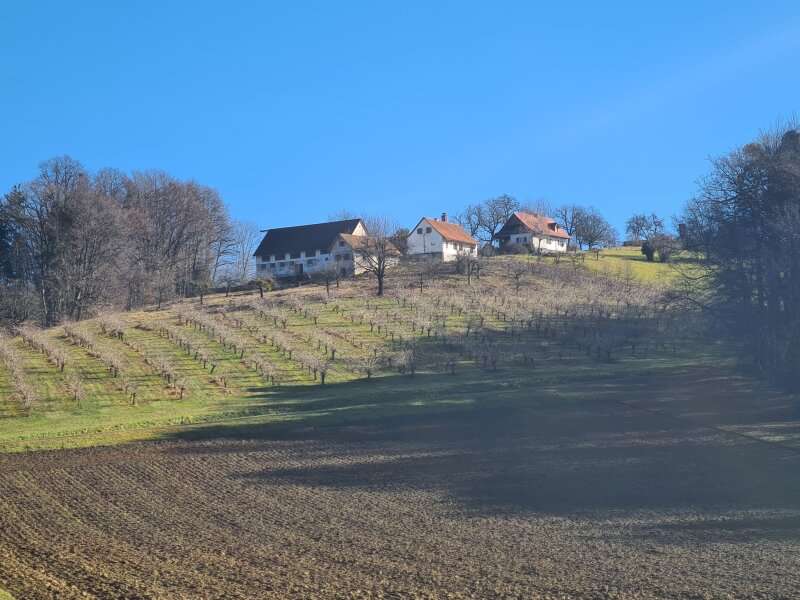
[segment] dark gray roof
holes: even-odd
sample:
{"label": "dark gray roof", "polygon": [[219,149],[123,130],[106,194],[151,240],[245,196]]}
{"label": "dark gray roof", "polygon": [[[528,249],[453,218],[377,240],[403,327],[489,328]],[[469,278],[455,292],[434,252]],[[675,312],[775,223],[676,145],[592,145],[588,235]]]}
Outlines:
{"label": "dark gray roof", "polygon": [[271,255],[275,255],[277,260],[283,260],[285,254],[289,253],[294,258],[299,257],[302,250],[309,256],[313,256],[317,249],[326,254],[339,233],[352,234],[362,219],[349,219],[340,221],[269,229],[253,255],[267,258]]}

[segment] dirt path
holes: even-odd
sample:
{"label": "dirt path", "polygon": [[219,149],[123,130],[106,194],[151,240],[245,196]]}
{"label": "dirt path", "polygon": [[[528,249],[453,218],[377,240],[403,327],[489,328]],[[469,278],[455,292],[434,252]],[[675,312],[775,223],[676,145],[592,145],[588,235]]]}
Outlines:
{"label": "dirt path", "polygon": [[288,432],[280,438],[243,427],[219,428],[213,441],[176,440],[114,448],[0,457],[0,586],[19,598],[307,598],[311,597],[462,598],[652,598],[800,597],[800,452],[725,431],[712,416],[682,415],[680,402],[668,408],[657,396],[641,406],[622,405],[597,392],[601,399],[434,417],[394,419],[337,429]]}

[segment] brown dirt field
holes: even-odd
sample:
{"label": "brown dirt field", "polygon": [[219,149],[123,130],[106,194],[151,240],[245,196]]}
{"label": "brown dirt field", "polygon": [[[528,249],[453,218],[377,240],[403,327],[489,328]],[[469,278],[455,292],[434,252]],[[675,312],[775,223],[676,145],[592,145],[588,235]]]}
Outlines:
{"label": "brown dirt field", "polygon": [[0,456],[0,585],[19,599],[73,598],[800,598],[800,453],[794,449],[712,427],[706,410],[699,419],[666,415],[663,402],[631,407],[602,397],[591,401],[452,413],[442,416],[390,418],[343,427],[276,430],[230,426],[165,441],[99,449]]}

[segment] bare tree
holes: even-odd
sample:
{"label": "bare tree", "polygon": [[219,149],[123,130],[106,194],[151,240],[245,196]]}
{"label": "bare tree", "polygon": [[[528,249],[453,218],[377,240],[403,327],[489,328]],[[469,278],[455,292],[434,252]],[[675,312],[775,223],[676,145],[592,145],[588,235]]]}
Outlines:
{"label": "bare tree", "polygon": [[544,198],[538,198],[523,204],[521,210],[535,214],[547,216],[552,216],[553,208],[550,202]]}
{"label": "bare tree", "polygon": [[520,204],[516,199],[509,195],[503,194],[503,195],[485,200],[480,223],[480,229],[486,241],[491,243],[495,241],[500,230],[513,214],[521,208]]}
{"label": "bare tree", "polygon": [[375,277],[377,284],[377,295],[382,296],[384,292],[384,282],[387,269],[401,254],[391,241],[392,235],[397,229],[387,217],[371,217],[364,220],[368,232],[368,236],[356,236],[353,249],[355,262],[367,272]]}
{"label": "bare tree", "polygon": [[465,208],[463,212],[457,215],[455,220],[471,237],[476,238],[481,228],[481,223],[483,220],[483,208],[481,204],[470,204]]}
{"label": "bare tree", "polygon": [[650,215],[640,214],[635,214],[626,221],[626,231],[633,241],[650,240],[655,237],[664,233],[664,221],[654,213]]}
{"label": "bare tree", "polygon": [[570,237],[567,242],[568,251],[570,243],[575,236],[577,227],[586,209],[574,204],[566,204],[557,208],[553,216],[556,220],[558,224]]}
{"label": "bare tree", "polygon": [[410,234],[410,230],[404,227],[400,227],[394,231],[391,237],[391,241],[394,246],[399,250],[402,255],[407,255],[408,237]]}
{"label": "bare tree", "polygon": [[687,226],[689,248],[702,250],[705,255],[699,265],[685,275],[686,294],[693,304],[702,306],[739,343],[735,346],[750,356],[756,368],[769,377],[794,389],[800,389],[800,378],[797,367],[800,362],[800,201],[800,130],[797,123],[790,123],[777,130],[763,135],[757,140],[713,162],[711,173],[702,181],[697,197],[692,200],[683,218]]}
{"label": "bare tree", "polygon": [[[38,176],[30,182],[13,190],[0,199],[0,287],[3,297],[27,298],[28,318],[32,308],[42,325],[51,326],[65,319],[78,320],[89,316],[104,306],[116,305],[131,308],[150,302],[160,303],[177,294],[184,294],[211,278],[218,265],[228,237],[229,219],[224,204],[216,191],[193,182],[180,182],[161,172],[135,173],[130,177],[112,169],[105,169],[92,176],[76,161],[67,156],[43,162]],[[13,321],[19,321],[20,311],[7,311],[0,305],[0,313]],[[29,301],[35,292],[35,305]]]}
{"label": "bare tree", "polygon": [[231,229],[230,236],[232,249],[233,267],[233,273],[238,281],[245,281],[249,279],[253,273],[251,269],[253,258],[253,254],[262,236],[259,227],[255,224],[251,222],[239,221],[234,221]]}
{"label": "bare tree", "polygon": [[471,236],[487,243],[492,243],[497,239],[497,235],[502,227],[515,212],[521,209],[520,203],[511,196],[505,194],[485,200],[478,204],[470,204],[456,218],[456,222],[462,226]]}
{"label": "bare tree", "polygon": [[593,208],[589,208],[582,210],[575,226],[575,236],[579,246],[584,246],[591,251],[596,251],[601,247],[607,247],[612,246],[616,243],[617,235],[613,227]]}

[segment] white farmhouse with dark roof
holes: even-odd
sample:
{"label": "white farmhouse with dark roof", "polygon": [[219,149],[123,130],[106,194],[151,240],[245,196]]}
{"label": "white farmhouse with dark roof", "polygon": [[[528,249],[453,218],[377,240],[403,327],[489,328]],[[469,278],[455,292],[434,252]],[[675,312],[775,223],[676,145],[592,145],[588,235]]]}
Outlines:
{"label": "white farmhouse with dark roof", "polygon": [[[268,230],[255,252],[257,276],[268,275],[277,278],[286,278],[318,273],[335,268],[340,274],[352,274],[352,247],[339,247],[340,235],[357,236],[367,236],[367,231],[361,218],[338,221],[289,227],[275,228]],[[334,267],[337,259],[351,265],[348,272],[341,271],[342,266]]]}
{"label": "white farmhouse with dark roof", "polygon": [[460,256],[477,256],[478,250],[478,242],[466,233],[460,225],[448,222],[446,213],[443,213],[440,220],[424,216],[411,231],[407,239],[408,255],[415,256],[426,256],[447,262],[455,260]]}

